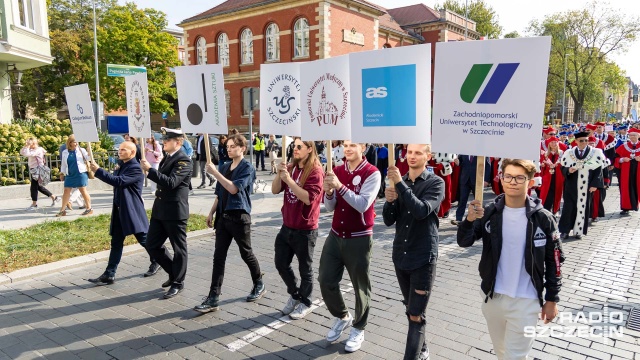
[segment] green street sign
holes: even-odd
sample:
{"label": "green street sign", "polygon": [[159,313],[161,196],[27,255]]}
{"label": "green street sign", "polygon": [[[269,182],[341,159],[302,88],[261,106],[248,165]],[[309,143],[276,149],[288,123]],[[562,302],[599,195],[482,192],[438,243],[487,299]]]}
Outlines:
{"label": "green street sign", "polygon": [[146,68],[139,66],[122,65],[114,64],[107,64],[107,76],[116,77],[123,77],[140,73],[146,73]]}

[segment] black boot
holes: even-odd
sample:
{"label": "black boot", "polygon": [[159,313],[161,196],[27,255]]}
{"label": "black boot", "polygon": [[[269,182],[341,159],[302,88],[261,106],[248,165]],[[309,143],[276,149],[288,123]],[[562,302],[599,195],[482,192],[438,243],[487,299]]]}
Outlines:
{"label": "black boot", "polygon": [[248,302],[252,302],[256,301],[261,298],[264,294],[266,290],[265,291],[265,286],[262,277],[259,278],[259,279],[255,281],[252,290],[245,300]]}
{"label": "black boot", "polygon": [[214,178],[210,178],[209,185],[207,186],[212,187],[214,185],[215,181],[215,180]]}
{"label": "black boot", "polygon": [[113,276],[109,276],[107,273],[103,273],[100,277],[93,279],[88,279],[88,281],[95,284],[99,286],[107,285],[111,285],[115,282],[115,278]]}
{"label": "black boot", "polygon": [[205,298],[202,304],[194,307],[194,311],[195,310],[202,313],[206,313],[214,311],[217,311],[219,308],[218,301],[219,303],[219,295],[215,294],[210,294],[209,296]]}

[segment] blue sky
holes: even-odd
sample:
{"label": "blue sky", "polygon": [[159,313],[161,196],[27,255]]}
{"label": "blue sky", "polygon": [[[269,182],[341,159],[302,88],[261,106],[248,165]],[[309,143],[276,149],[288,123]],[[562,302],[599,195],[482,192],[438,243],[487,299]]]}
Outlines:
{"label": "blue sky", "polygon": [[[498,14],[500,24],[507,33],[515,30],[524,35],[527,25],[534,19],[543,19],[547,15],[574,9],[581,9],[591,2],[590,0],[539,0],[533,1],[511,0],[485,0]],[[170,28],[179,28],[175,25],[185,19],[207,10],[223,2],[223,0],[190,0],[186,1],[164,0],[132,0],[140,7],[151,7],[165,12],[168,16]],[[640,83],[640,38],[633,45],[627,53],[615,55],[611,57],[636,83]],[[615,9],[625,9],[620,11],[631,16],[640,17],[640,1],[624,0],[608,0],[609,5]],[[391,8],[412,5],[420,2],[415,0],[368,0],[387,8]],[[436,2],[440,3],[444,1],[425,1],[426,6],[434,7]],[[120,3],[125,3],[125,0],[119,0]]]}

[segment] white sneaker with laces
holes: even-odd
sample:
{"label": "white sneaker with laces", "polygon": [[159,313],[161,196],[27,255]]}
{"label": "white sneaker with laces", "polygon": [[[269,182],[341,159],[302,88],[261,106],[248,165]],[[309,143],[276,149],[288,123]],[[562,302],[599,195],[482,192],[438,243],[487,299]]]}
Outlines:
{"label": "white sneaker with laces", "polygon": [[29,207],[24,210],[26,211],[36,211],[38,207],[33,205],[29,206]]}
{"label": "white sneaker with laces", "polygon": [[430,354],[429,349],[427,346],[421,353],[419,359],[420,360],[430,360]]}
{"label": "white sneaker with laces", "polygon": [[304,303],[300,302],[296,307],[292,313],[290,314],[290,318],[296,320],[302,319],[303,318],[308,314],[311,312],[311,308],[306,306]]}
{"label": "white sneaker with laces", "polygon": [[360,349],[362,344],[364,341],[364,330],[361,330],[356,328],[352,328],[350,332],[350,334],[349,338],[346,343],[345,347],[345,351],[350,352],[354,352]]}
{"label": "white sneaker with laces", "polygon": [[282,312],[284,315],[288,315],[292,313],[296,307],[300,302],[300,301],[290,297],[285,306],[282,310]]}
{"label": "white sneaker with laces", "polygon": [[352,325],[353,321],[352,315],[349,312],[348,315],[345,319],[335,318],[334,324],[330,330],[327,335],[327,341],[332,342],[337,340],[341,335],[345,328]]}

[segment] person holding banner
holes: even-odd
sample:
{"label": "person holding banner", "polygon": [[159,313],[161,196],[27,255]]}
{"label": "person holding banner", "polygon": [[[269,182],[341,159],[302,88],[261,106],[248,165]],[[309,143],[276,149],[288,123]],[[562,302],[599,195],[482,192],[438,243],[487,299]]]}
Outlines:
{"label": "person holding banner", "polygon": [[196,306],[194,310],[204,313],[218,310],[219,298],[224,278],[225,266],[229,247],[234,239],[240,249],[240,256],[248,267],[254,284],[250,294],[246,297],[246,302],[253,302],[261,299],[266,290],[258,261],[252,250],[251,239],[251,199],[252,187],[256,177],[256,172],[251,163],[244,158],[248,144],[244,136],[238,134],[229,136],[226,143],[228,154],[231,160],[222,167],[222,172],[218,171],[216,166],[212,163],[207,164],[207,172],[213,175],[217,180],[215,192],[217,197],[213,204],[207,219],[207,225],[214,228],[216,238],[213,259],[212,279],[209,293],[201,305]]}
{"label": "person holding banner", "polygon": [[391,184],[385,191],[386,201],[383,208],[383,219],[386,226],[396,225],[392,257],[409,323],[404,360],[429,359],[429,352],[426,341],[426,310],[436,273],[436,264],[439,238],[438,233],[439,223],[438,212],[445,195],[445,181],[426,167],[432,155],[430,145],[418,144],[407,144],[407,161],[410,171],[403,177],[396,166],[389,166],[387,175]]}
{"label": "person holding banner", "polygon": [[[304,141],[297,137],[294,141],[294,157],[289,167],[284,161],[279,164],[277,174],[272,183],[272,194],[278,194],[284,191],[284,200],[282,210],[283,224],[275,240],[275,265],[286,286],[290,297],[282,312],[294,319],[301,319],[311,311],[311,296],[313,288],[313,255],[318,234],[319,219],[322,194],[323,170],[317,155],[314,141]],[[298,259],[300,274],[300,286],[291,265],[294,254]]]}
{"label": "person holding banner", "polygon": [[606,165],[604,155],[600,149],[588,146],[589,132],[580,132],[575,134],[577,146],[565,151],[561,159],[561,170],[565,179],[564,183],[563,198],[564,202],[559,223],[559,228],[563,239],[568,238],[569,234],[573,229],[574,236],[578,239],[587,234],[588,224],[588,219],[591,214],[593,193],[598,189],[604,187],[604,181],[602,169]]}
{"label": "person holding banner", "polygon": [[[161,162],[158,170],[152,168],[151,164],[145,159],[141,162],[141,166],[144,171],[148,171],[148,178],[158,184],[153,205],[147,240],[147,249],[150,255],[169,274],[169,279],[161,286],[170,289],[163,295],[165,299],[173,298],[183,290],[188,258],[186,229],[189,216],[189,210],[188,195],[192,169],[191,160],[181,149],[186,140],[182,131],[161,127],[163,148],[167,155]],[[173,259],[164,245],[168,237],[174,253]]]}
{"label": "person holding banner", "polygon": [[64,181],[64,189],[62,203],[62,208],[55,217],[66,216],[65,208],[68,207],[72,189],[77,188],[81,193],[85,203],[86,209],[81,215],[89,215],[93,213],[90,196],[86,188],[88,184],[88,177],[86,164],[89,160],[89,156],[87,152],[84,148],[79,147],[74,135],[72,134],[68,136],[66,143],[66,148],[62,153],[61,167],[60,174],[61,181]]}
{"label": "person holding banner", "polygon": [[[344,149],[346,161],[343,166],[336,166],[326,176],[323,184],[325,209],[334,212],[331,230],[325,242],[320,259],[318,279],[323,299],[329,311],[335,318],[334,323],[327,336],[329,343],[338,340],[346,327],[353,325],[345,349],[348,352],[358,351],[364,340],[364,330],[368,321],[371,297],[371,285],[369,276],[374,220],[375,216],[374,205],[380,186],[381,178],[379,170],[364,158],[365,144],[354,143],[350,141],[344,141]],[[351,314],[346,306],[339,286],[345,267],[349,274],[356,298],[355,318]]]}
{"label": "person holding banner", "polygon": [[[125,237],[129,235],[134,235],[139,244],[145,249],[149,225],[142,197],[142,191],[145,177],[141,167],[136,158],[136,146],[131,142],[126,141],[120,144],[118,153],[119,159],[119,168],[111,174],[98,166],[94,161],[89,165],[95,173],[95,177],[108,184],[113,186],[113,201],[109,231],[111,236],[111,246],[108,263],[105,272],[97,278],[87,280],[97,285],[109,285],[114,283],[116,271],[122,256]],[[151,264],[145,277],[154,275],[160,267],[156,262],[150,259]]]}
{"label": "person holding banner", "polygon": [[471,247],[477,240],[482,240],[483,248],[479,266],[481,280],[482,312],[486,320],[493,347],[498,359],[526,359],[536,338],[527,333],[527,329],[535,328],[539,317],[547,324],[559,314],[557,304],[561,287],[561,264],[564,260],[561,238],[553,214],[544,209],[540,200],[529,197],[528,192],[535,182],[536,167],[531,160],[506,159],[502,160],[501,170],[504,193],[500,195],[484,209],[479,200],[473,200],[468,207],[468,214],[457,230],[457,244],[462,247]]}

